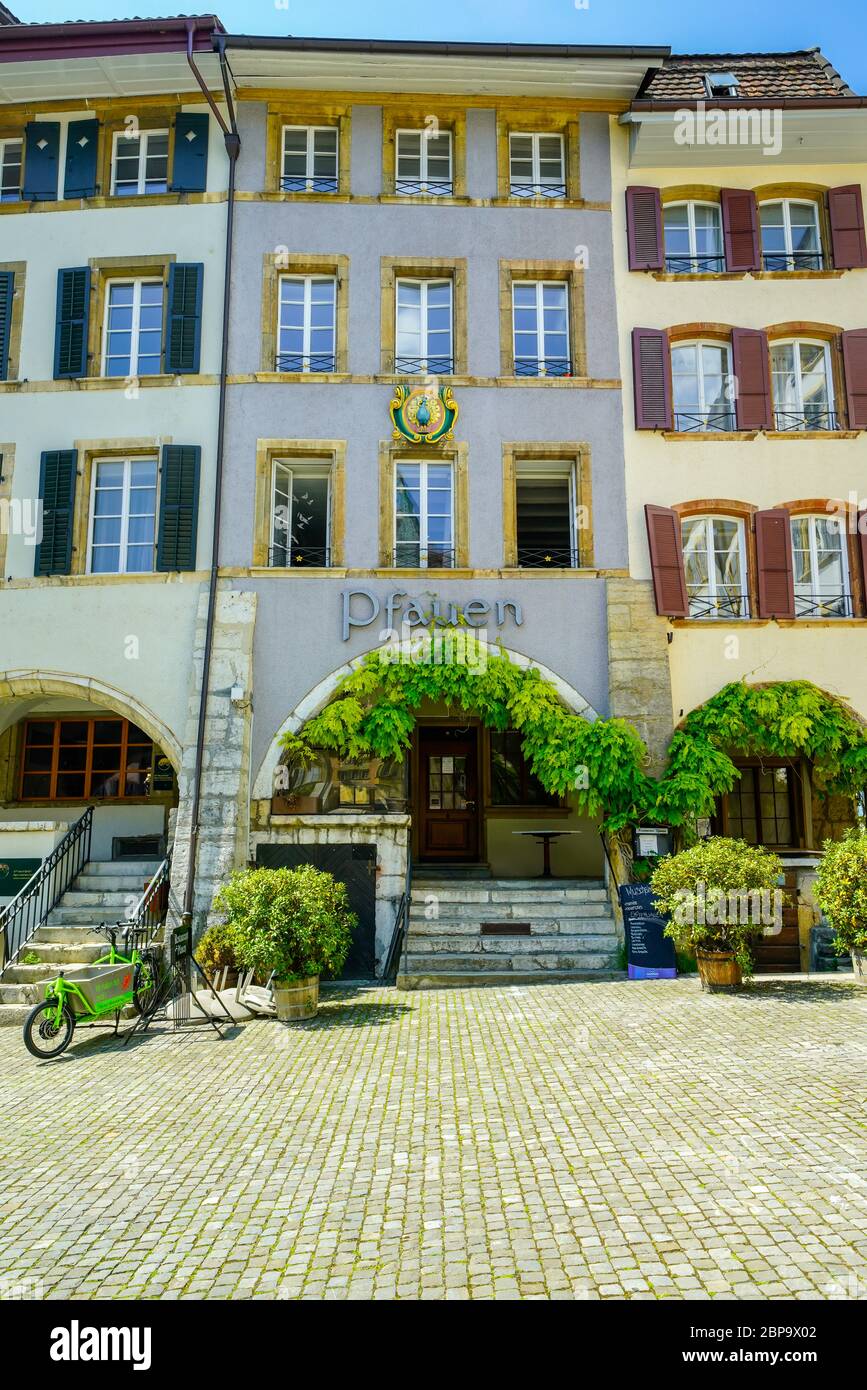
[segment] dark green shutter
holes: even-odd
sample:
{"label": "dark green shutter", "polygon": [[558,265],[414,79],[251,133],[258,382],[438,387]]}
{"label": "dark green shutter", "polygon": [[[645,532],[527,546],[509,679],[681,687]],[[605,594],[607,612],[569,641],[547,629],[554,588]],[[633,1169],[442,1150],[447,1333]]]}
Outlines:
{"label": "dark green shutter", "polygon": [[30,122],[25,129],[25,157],[23,199],[55,201],[58,196],[58,171],[60,136],[60,122]]}
{"label": "dark green shutter", "polygon": [[8,379],[9,356],[14,288],[14,272],[0,272],[0,382]]}
{"label": "dark green shutter", "polygon": [[74,506],[77,472],[77,451],[73,450],[45,451],[41,456],[39,488],[42,516],[42,531],[40,544],[36,547],[34,572],[36,576],[69,574],[71,569]]}
{"label": "dark green shutter", "polygon": [[163,448],[160,481],[159,519],[156,567],[158,571],[183,571],[195,569],[201,449],[197,446],[170,445]]}
{"label": "dark green shutter", "polygon": [[169,266],[168,289],[167,336],[165,359],[165,372],[175,374],[193,374],[199,372],[201,329],[202,297],[204,268],[203,264],[173,264]]}
{"label": "dark green shutter", "polygon": [[173,191],[202,192],[206,191],[209,129],[209,116],[205,113],[180,113],[176,117],[172,185]]}
{"label": "dark green shutter", "polygon": [[97,157],[99,124],[94,118],[70,122],[68,129],[64,184],[64,197],[68,199],[87,198],[95,196],[97,189]]}
{"label": "dark green shutter", "polygon": [[89,267],[58,270],[54,379],[85,377],[87,370],[87,351],[91,274]]}

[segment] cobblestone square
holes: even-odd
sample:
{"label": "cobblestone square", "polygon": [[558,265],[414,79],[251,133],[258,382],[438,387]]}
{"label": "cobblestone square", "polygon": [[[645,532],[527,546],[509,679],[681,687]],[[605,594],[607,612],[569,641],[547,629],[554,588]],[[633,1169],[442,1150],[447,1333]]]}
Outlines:
{"label": "cobblestone square", "polygon": [[406,993],[380,988],[326,989],[319,1017],[305,1025],[253,1022],[219,1041],[209,1030],[173,1034],[164,1028],[125,1049],[104,1032],[81,1033],[61,1061],[39,1064],[25,1053],[18,1028],[0,1032],[0,1081],[3,1098],[0,1293],[52,1298],[235,1299],[816,1299],[864,1297],[867,1290],[867,991],[849,982],[761,981],[733,997],[702,996],[695,979],[667,983],[581,983]]}

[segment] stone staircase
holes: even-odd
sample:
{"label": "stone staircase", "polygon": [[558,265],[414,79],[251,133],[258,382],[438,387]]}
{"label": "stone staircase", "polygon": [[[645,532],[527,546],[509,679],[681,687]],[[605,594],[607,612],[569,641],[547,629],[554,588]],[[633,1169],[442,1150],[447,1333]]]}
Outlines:
{"label": "stone staircase", "polygon": [[8,969],[0,982],[0,1025],[21,1025],[32,1007],[44,997],[44,983],[57,975],[60,969],[68,972],[92,962],[108,950],[109,944],[106,936],[93,934],[89,929],[103,923],[111,925],[127,917],[138,903],[146,885],[159,867],[159,861],[124,861],[89,861],[31,940],[22,950],[18,963]]}
{"label": "stone staircase", "polygon": [[455,875],[422,870],[414,875],[407,944],[397,980],[398,988],[413,989],[470,984],[503,984],[619,976],[619,942],[608,893],[600,879],[485,879],[469,876],[462,881]]}

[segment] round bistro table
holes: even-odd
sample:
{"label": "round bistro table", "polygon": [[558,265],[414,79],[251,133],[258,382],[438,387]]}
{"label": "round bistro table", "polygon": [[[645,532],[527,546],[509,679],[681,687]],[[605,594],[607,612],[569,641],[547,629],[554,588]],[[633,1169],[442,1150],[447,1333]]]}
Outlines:
{"label": "round bistro table", "polygon": [[539,876],[547,878],[553,877],[550,856],[550,847],[551,841],[564,837],[578,835],[583,832],[570,830],[562,830],[552,831],[544,830],[534,831],[523,830],[511,832],[513,835],[531,837],[543,845],[543,872]]}

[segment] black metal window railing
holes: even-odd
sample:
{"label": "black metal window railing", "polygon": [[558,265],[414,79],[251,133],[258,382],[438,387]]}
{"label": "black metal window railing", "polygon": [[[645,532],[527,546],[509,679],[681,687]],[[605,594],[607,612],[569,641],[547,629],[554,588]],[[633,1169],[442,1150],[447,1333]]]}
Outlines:
{"label": "black metal window railing", "polygon": [[295,545],[291,546],[276,546],[269,549],[269,568],[298,569],[306,567],[330,568],[331,564],[331,548],[326,546]]}
{"label": "black metal window railing", "polygon": [[736,420],[734,411],[722,410],[707,410],[690,412],[674,411],[674,429],[679,432],[711,432],[735,430]]}
{"label": "black metal window railing", "polygon": [[738,618],[750,618],[749,598],[747,594],[738,594],[727,593],[714,596],[702,594],[689,594],[689,617],[697,619]]}
{"label": "black metal window railing", "polygon": [[665,254],[665,268],[668,273],[677,274],[717,273],[725,271],[726,267],[725,257],[721,254],[706,255],[702,254],[693,255],[685,254]]}
{"label": "black metal window railing", "polygon": [[534,198],[565,199],[567,190],[564,182],[531,182],[527,183],[512,181],[510,187],[510,193],[512,197],[529,199]]}
{"label": "black metal window railing", "polygon": [[449,569],[455,568],[455,550],[449,546],[432,543],[425,545],[414,542],[397,543],[392,557],[393,567],[400,568]]}
{"label": "black metal window railing", "polygon": [[774,410],[774,427],[777,432],[792,432],[808,430],[827,431],[834,431],[839,428],[838,417],[834,410],[820,409],[809,406],[800,411]]}
{"label": "black metal window railing", "polygon": [[416,374],[447,375],[452,374],[454,370],[454,359],[450,356],[433,356],[423,357],[403,355],[396,355],[394,366],[395,374],[418,375]]}
{"label": "black metal window railing", "polygon": [[452,196],[454,187],[452,179],[445,180],[429,179],[425,180],[415,179],[397,178],[395,182],[395,191],[397,195],[412,196]]}
{"label": "black metal window railing", "polygon": [[819,271],[826,267],[822,251],[808,251],[796,250],[791,252],[762,252],[762,268],[767,271],[788,272],[800,270]]}
{"label": "black metal window railing", "polygon": [[795,593],[795,617],[800,618],[847,618],[853,616],[853,606],[851,593],[816,591],[808,595]]}
{"label": "black metal window railing", "polygon": [[290,373],[310,373],[331,372],[335,371],[335,353],[310,354],[288,353],[278,353],[276,357],[276,371]]}
{"label": "black metal window railing", "polygon": [[517,550],[517,561],[519,567],[536,569],[551,568],[579,568],[579,551],[570,547],[538,547],[522,545],[519,540]]}
{"label": "black metal window railing", "polygon": [[281,188],[282,192],[299,193],[307,192],[324,193],[336,193],[338,189],[338,180],[336,176],[289,177],[285,176],[281,180]]}
{"label": "black metal window railing", "polygon": [[571,359],[567,358],[551,357],[515,357],[515,376],[520,377],[568,377],[572,375]]}

